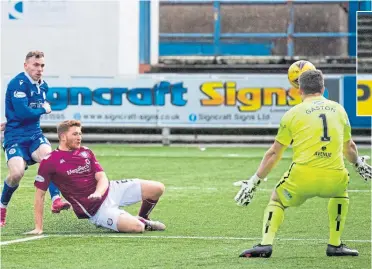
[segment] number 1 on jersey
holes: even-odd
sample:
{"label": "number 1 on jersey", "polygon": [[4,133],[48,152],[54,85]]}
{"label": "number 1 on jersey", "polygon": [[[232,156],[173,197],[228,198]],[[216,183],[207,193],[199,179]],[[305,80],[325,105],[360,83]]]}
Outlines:
{"label": "number 1 on jersey", "polygon": [[331,138],[328,135],[328,129],[326,116],[325,114],[321,114],[318,116],[322,119],[323,127],[323,136],[321,137],[321,141],[330,141]]}

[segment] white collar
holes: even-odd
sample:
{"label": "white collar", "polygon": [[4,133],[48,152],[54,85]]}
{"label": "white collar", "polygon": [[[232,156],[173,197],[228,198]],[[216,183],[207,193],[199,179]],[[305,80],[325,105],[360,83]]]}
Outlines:
{"label": "white collar", "polygon": [[41,81],[35,81],[31,78],[27,72],[24,72],[24,75],[28,78],[31,83],[32,84],[36,85],[40,85],[44,83],[44,80],[42,79],[39,80]]}

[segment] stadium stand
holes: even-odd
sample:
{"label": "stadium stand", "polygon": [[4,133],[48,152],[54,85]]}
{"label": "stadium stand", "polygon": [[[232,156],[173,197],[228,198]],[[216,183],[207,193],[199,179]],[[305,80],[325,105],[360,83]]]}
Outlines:
{"label": "stadium stand", "polygon": [[151,72],[191,72],[197,70],[201,72],[219,72],[222,68],[226,71],[233,69],[233,72],[286,72],[287,65],[298,59],[306,57],[326,73],[355,73],[355,67],[355,17],[355,11],[361,8],[361,3],[344,1],[194,1],[187,1],[165,1],[160,3],[160,33],[159,64],[152,67]]}
{"label": "stadium stand", "polygon": [[365,13],[361,12],[358,16],[358,74],[368,74],[372,73],[372,42],[371,44],[372,36],[372,18],[371,13]]}

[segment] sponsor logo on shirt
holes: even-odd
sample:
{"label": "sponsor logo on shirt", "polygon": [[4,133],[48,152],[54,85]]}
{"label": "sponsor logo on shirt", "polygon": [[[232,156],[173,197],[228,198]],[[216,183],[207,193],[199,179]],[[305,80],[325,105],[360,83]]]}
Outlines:
{"label": "sponsor logo on shirt", "polygon": [[283,192],[284,195],[287,200],[288,200],[292,199],[292,195],[290,194],[288,190],[284,189]]}
{"label": "sponsor logo on shirt", "polygon": [[31,102],[29,105],[30,108],[41,108],[43,104],[42,100],[38,100],[37,102]]}
{"label": "sponsor logo on shirt", "polygon": [[44,182],[45,180],[42,176],[38,175],[35,177],[35,181],[40,182]]}
{"label": "sponsor logo on shirt", "polygon": [[86,151],[82,151],[79,155],[83,157],[84,158],[88,158],[89,156],[87,152]]}
{"label": "sponsor logo on shirt", "polygon": [[14,97],[17,98],[25,98],[26,97],[26,93],[24,92],[15,91],[14,93]]}
{"label": "sponsor logo on shirt", "polygon": [[315,152],[314,156],[318,157],[319,158],[330,158],[332,157],[332,153],[328,152],[320,151],[316,151],[318,152]]}
{"label": "sponsor logo on shirt", "polygon": [[313,104],[318,105],[320,105],[324,103],[324,101],[322,100],[317,100],[313,101]]}
{"label": "sponsor logo on shirt", "polygon": [[76,174],[82,174],[88,172],[90,172],[90,168],[91,168],[89,159],[85,159],[86,165],[82,166],[82,165],[79,166],[75,169],[71,169],[67,171],[68,176],[69,175]]}

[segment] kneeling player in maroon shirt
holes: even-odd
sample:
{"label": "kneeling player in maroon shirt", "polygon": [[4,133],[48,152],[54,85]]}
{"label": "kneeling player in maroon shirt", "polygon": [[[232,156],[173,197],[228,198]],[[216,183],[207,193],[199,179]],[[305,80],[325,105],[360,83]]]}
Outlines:
{"label": "kneeling player in maroon shirt", "polygon": [[[81,146],[82,135],[80,122],[73,120],[66,120],[59,124],[57,128],[59,140],[59,147],[42,160],[34,184],[36,188],[35,199],[35,229],[27,234],[43,234],[43,213],[45,193],[51,181],[59,188],[64,198],[70,202],[77,217],[83,219],[87,219],[95,225],[104,227],[119,232],[140,232],[158,230],[165,230],[165,225],[157,221],[153,221],[149,219],[149,214],[155,206],[164,191],[164,185],[160,182],[137,179],[128,179],[113,181],[109,181],[103,169],[95,157],[94,153],[89,148]],[[142,205],[137,218],[131,215],[125,211],[120,209],[119,206],[127,206],[138,202],[142,200]]]}

